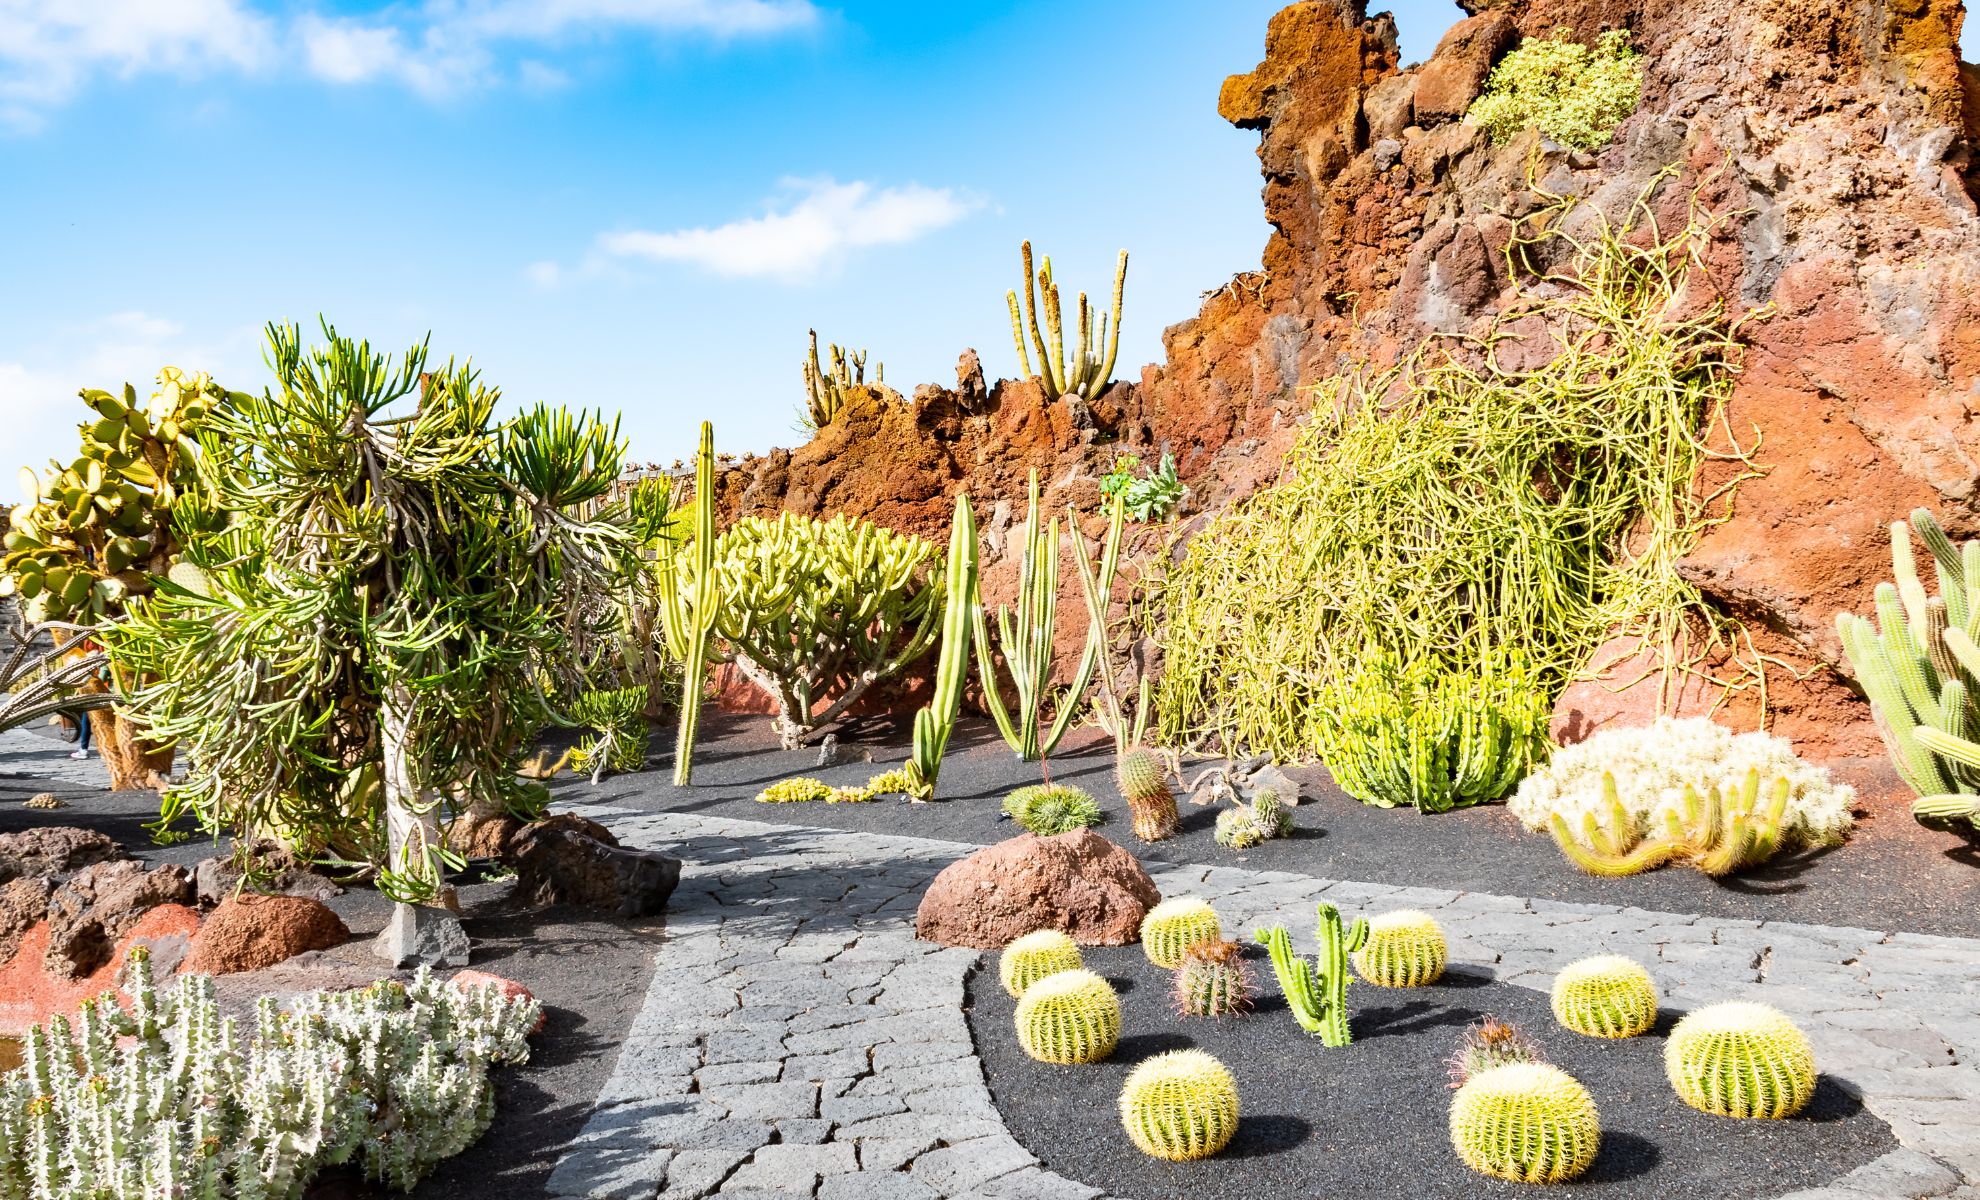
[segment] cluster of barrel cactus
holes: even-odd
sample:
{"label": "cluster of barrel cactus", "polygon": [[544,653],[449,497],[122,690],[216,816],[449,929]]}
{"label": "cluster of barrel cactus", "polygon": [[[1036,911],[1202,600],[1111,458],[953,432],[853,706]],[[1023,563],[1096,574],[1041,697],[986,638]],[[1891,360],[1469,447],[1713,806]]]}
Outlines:
{"label": "cluster of barrel cactus", "polygon": [[1369,921],[1364,916],[1345,926],[1337,906],[1324,902],[1317,904],[1319,955],[1313,963],[1295,955],[1285,926],[1270,926],[1255,931],[1254,938],[1268,950],[1278,982],[1296,1022],[1308,1033],[1319,1037],[1325,1046],[1337,1048],[1351,1044],[1352,1036],[1345,1000],[1349,983],[1348,955],[1365,945],[1369,932]]}
{"label": "cluster of barrel cactus", "polygon": [[1083,961],[1078,947],[1068,935],[1059,930],[1042,929],[1018,937],[1006,946],[999,959],[999,979],[1006,991],[1014,998],[1020,998],[1030,985],[1047,976],[1062,972],[1082,969]]}
{"label": "cluster of barrel cactus", "polygon": [[1666,1072],[1679,1097],[1699,1111],[1727,1117],[1777,1119],[1793,1116],[1807,1106],[1817,1086],[1817,1073],[1812,1046],[1803,1032],[1786,1016],[1770,1006],[1749,1002],[1727,1002],[1696,1010],[1679,1021],[1666,1044]]}
{"label": "cluster of barrel cactus", "polygon": [[1116,768],[1117,783],[1129,809],[1136,837],[1147,842],[1165,840],[1175,834],[1179,820],[1175,797],[1165,777],[1165,770],[1159,758],[1148,749],[1134,749],[1119,757]]}
{"label": "cluster of barrel cactus", "polygon": [[1165,969],[1173,969],[1180,965],[1187,950],[1196,943],[1222,940],[1221,922],[1211,905],[1199,897],[1181,896],[1162,901],[1148,911],[1140,924],[1139,933],[1145,955],[1152,964]]}
{"label": "cluster of barrel cactus", "polygon": [[1118,1102],[1122,1123],[1133,1143],[1147,1155],[1170,1161],[1192,1161],[1212,1156],[1227,1147],[1235,1134],[1239,1120],[1239,1099],[1232,1075],[1220,1061],[1203,1051],[1190,1049],[1165,1052],[1143,1061],[1128,1076]]}
{"label": "cluster of barrel cactus", "polygon": [[1578,836],[1563,813],[1552,813],[1548,823],[1557,844],[1567,858],[1587,873],[1611,877],[1632,875],[1673,863],[1686,863],[1715,878],[1761,865],[1781,849],[1792,781],[1781,775],[1767,789],[1763,803],[1760,772],[1754,767],[1740,787],[1723,794],[1715,783],[1701,795],[1695,786],[1686,785],[1680,803],[1662,810],[1660,831],[1647,837],[1619,795],[1614,774],[1604,773],[1602,811],[1584,811]]}
{"label": "cluster of barrel cactus", "polygon": [[1030,785],[1016,789],[1007,796],[1003,806],[1004,812],[1030,833],[1040,836],[1051,836],[1098,824],[1104,816],[1097,801],[1083,790],[1068,784],[1051,783]]}
{"label": "cluster of barrel cactus", "polygon": [[173,529],[175,511],[185,521],[198,516],[178,503],[196,490],[197,434],[208,413],[229,402],[229,394],[206,377],[167,367],[160,373],[158,390],[145,402],[127,384],[121,397],[94,388],[81,394],[96,418],[80,426],[80,455],[66,466],[56,463],[40,474],[23,467],[19,475],[26,502],[12,510],[0,557],[0,596],[18,595],[29,623],[53,620],[89,621],[117,613],[126,597],[151,591],[151,576],[165,574],[178,548]]}
{"label": "cluster of barrel cactus", "polygon": [[1586,1088],[1560,1068],[1540,1062],[1515,1062],[1479,1072],[1462,1085],[1454,1098],[1450,1114],[1450,1139],[1460,1158],[1471,1168],[1487,1176],[1521,1183],[1558,1184],[1577,1178],[1591,1166],[1599,1149],[1601,1134],[1598,1110]]}
{"label": "cluster of barrel cactus", "polygon": [[1551,991],[1551,1008],[1556,1019],[1567,1029],[1588,1036],[1613,1039],[1637,1037],[1655,1026],[1659,1000],[1656,986],[1648,971],[1636,961],[1617,955],[1599,955],[1569,964],[1558,975]]}
{"label": "cluster of barrel cactus", "polygon": [[1252,1003],[1252,984],[1242,956],[1242,949],[1237,943],[1219,938],[1196,942],[1186,949],[1174,975],[1174,996],[1177,1009],[1182,1015],[1205,1017],[1240,1015],[1248,1011]]}
{"label": "cluster of barrel cactus", "polygon": [[1034,1060],[1063,1065],[1097,1062],[1113,1054],[1121,1033],[1121,1012],[1118,998],[1107,980],[1089,970],[1081,968],[1050,973],[1026,986],[1017,1002],[1015,1022],[1021,1046]]}
{"label": "cluster of barrel cactus", "polygon": [[1352,955],[1353,965],[1363,980],[1377,986],[1395,988],[1425,987],[1441,978],[1446,967],[1447,945],[1444,933],[1433,917],[1416,910],[1399,910],[1379,915],[1369,920],[1365,939]]}
{"label": "cluster of barrel cactus", "polygon": [[0,1078],[0,1197],[10,1200],[44,1196],[88,1196],[116,1200],[169,1196],[296,1198],[325,1166],[351,1163],[390,1187],[408,1191],[439,1162],[475,1142],[492,1120],[495,1101],[490,1066],[527,1060],[527,1035],[542,1013],[537,1001],[506,997],[493,987],[461,988],[421,972],[410,984],[382,983],[356,991],[310,993],[285,1010],[263,996],[248,1029],[221,1013],[210,978],[184,974],[168,993],[155,988],[148,955],[140,949],[127,963],[128,1008],[108,995],[84,1003],[74,1023],[60,1016],[28,1032],[24,1067]]}
{"label": "cluster of barrel cactus", "polygon": [[1220,812],[1215,824],[1214,839],[1219,845],[1236,850],[1245,850],[1290,833],[1293,827],[1292,812],[1274,788],[1261,787],[1248,803],[1238,801]]}

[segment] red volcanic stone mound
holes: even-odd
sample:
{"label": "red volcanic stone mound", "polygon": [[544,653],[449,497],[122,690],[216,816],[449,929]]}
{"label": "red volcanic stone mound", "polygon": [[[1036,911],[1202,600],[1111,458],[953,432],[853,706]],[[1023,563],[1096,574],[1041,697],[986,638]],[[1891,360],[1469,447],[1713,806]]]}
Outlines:
{"label": "red volcanic stone mound", "polygon": [[[468,969],[457,972],[449,981],[456,987],[464,989],[487,986],[492,986],[508,999],[534,1000],[533,993],[523,984],[501,976],[477,970]],[[547,1011],[544,1011],[529,1031],[532,1036],[541,1031],[547,1020]]]}
{"label": "red volcanic stone mound", "polygon": [[13,959],[0,968],[0,1035],[15,1036],[59,1013],[72,1015],[81,1001],[108,991],[122,992],[122,967],[132,948],[143,944],[150,952],[154,976],[161,982],[175,974],[186,955],[188,942],[200,925],[199,913],[183,904],[169,903],[156,906],[139,916],[116,943],[106,962],[91,973],[76,979],[47,967],[44,961],[50,938],[49,924],[41,921],[25,932]]}
{"label": "red volcanic stone mound", "polygon": [[945,868],[930,884],[917,910],[917,937],[948,945],[987,949],[1001,948],[1017,937],[1042,928],[1059,929],[1084,945],[1123,945],[1136,941],[1142,918],[1161,898],[1152,880],[1130,853],[1090,830],[1083,829],[1046,838],[1028,834],[990,846]]}
{"label": "red volcanic stone mound", "polygon": [[193,939],[185,970],[216,975],[225,975],[269,967],[305,952],[331,948],[349,940],[350,930],[335,913],[319,901],[307,897],[245,894],[229,897],[214,909]]}

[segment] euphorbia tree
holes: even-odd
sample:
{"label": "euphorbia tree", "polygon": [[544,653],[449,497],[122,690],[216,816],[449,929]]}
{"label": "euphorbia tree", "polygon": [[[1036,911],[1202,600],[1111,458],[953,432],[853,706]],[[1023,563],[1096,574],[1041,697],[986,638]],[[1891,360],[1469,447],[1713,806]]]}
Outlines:
{"label": "euphorbia tree", "polygon": [[495,418],[498,395],[466,364],[429,369],[425,343],[394,361],[324,325],[327,344],[306,349],[295,326],[269,326],[267,351],[275,386],[213,412],[201,434],[207,495],[226,525],[185,534],[187,564],[104,635],[114,663],[140,681],[127,700],[159,734],[176,739],[191,761],[187,780],[166,794],[166,820],[190,808],[205,825],[276,834],[312,850],[357,851],[381,869],[381,886],[400,899],[431,900],[441,892],[443,818],[470,807],[528,809],[541,793],[516,778],[517,759],[548,716],[544,667],[562,652],[571,574],[610,578],[629,542],[613,512],[578,517],[611,488],[623,450],[614,427],[541,407],[509,421]]}

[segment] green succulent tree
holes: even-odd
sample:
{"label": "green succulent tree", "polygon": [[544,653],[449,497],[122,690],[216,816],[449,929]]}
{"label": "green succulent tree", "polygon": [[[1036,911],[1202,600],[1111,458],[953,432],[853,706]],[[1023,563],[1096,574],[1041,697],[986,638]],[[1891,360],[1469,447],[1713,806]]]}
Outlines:
{"label": "green succulent tree", "polygon": [[393,359],[324,325],[325,345],[306,347],[295,325],[270,325],[267,354],[276,382],[259,396],[237,395],[201,429],[200,470],[211,506],[226,517],[224,528],[180,524],[187,565],[102,633],[113,662],[135,680],[126,701],[156,731],[188,752],[191,773],[166,795],[164,822],[190,810],[205,826],[275,834],[310,852],[355,854],[379,869],[382,888],[401,900],[442,900],[443,818],[469,809],[534,811],[543,793],[515,776],[521,754],[551,714],[545,667],[566,651],[565,608],[572,578],[615,579],[632,539],[610,512],[577,517],[611,489],[623,451],[614,426],[541,407],[504,421],[495,416],[499,395],[467,364],[430,365],[424,342]]}

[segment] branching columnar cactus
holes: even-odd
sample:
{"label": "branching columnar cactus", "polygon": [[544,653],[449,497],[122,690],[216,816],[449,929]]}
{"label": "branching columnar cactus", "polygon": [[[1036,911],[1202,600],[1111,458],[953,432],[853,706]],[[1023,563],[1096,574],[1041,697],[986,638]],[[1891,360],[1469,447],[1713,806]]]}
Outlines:
{"label": "branching columnar cactus", "polygon": [[1209,1157],[1223,1150],[1231,1141],[1239,1123],[1239,1099],[1233,1078],[1220,1061],[1203,1051],[1190,1049],[1165,1052],[1142,1062],[1129,1074],[1118,1102],[1123,1124],[1132,1142],[1147,1155],[1170,1161],[1191,1161]]}
{"label": "branching columnar cactus", "polygon": [[956,721],[969,668],[973,612],[979,593],[979,550],[975,519],[966,493],[957,494],[945,574],[947,591],[931,702],[914,716],[912,754],[904,770],[909,784],[908,795],[915,800],[931,800],[939,775],[940,765]]}
{"label": "branching columnar cactus", "polygon": [[835,790],[831,785],[812,777],[798,776],[774,782],[761,790],[755,798],[756,802],[773,804],[804,803],[829,800]]}
{"label": "branching columnar cactus", "polygon": [[1249,1011],[1252,1004],[1252,984],[1238,943],[1220,939],[1200,941],[1186,948],[1181,964],[1175,970],[1175,1000],[1178,1011],[1183,1015],[1209,1017],[1241,1015]]}
{"label": "branching columnar cactus", "polygon": [[1788,1017],[1768,1005],[1746,1002],[1728,1002],[1697,1010],[1678,1022],[1666,1045],[1666,1072],[1679,1097],[1696,1109],[1710,1114],[1740,1118],[1782,1119],[1799,1113],[1814,1095],[1818,1074],[1810,1041]]}
{"label": "branching columnar cactus", "polygon": [[1380,987],[1409,988],[1426,986],[1440,979],[1446,966],[1447,946],[1444,933],[1434,918],[1417,910],[1400,910],[1379,915],[1370,921],[1365,942],[1352,956],[1355,968],[1363,980]]}
{"label": "branching columnar cactus", "polygon": [[1153,752],[1145,749],[1134,749],[1118,758],[1116,773],[1117,783],[1128,806],[1137,838],[1150,842],[1164,840],[1174,835],[1178,826],[1178,812],[1175,797],[1167,782],[1161,761]]}
{"label": "branching columnar cactus", "polygon": [[1536,1063],[1517,1063],[1483,1071],[1464,1084],[1454,1097],[1449,1121],[1452,1144],[1466,1165],[1483,1174],[1513,1182],[1555,1184],[1578,1178],[1594,1162],[1601,1139],[1599,1115],[1590,1094],[1578,1081],[1554,1066]]}
{"label": "branching columnar cactus", "polygon": [[[1910,529],[1901,521],[1890,525],[1895,583],[1880,583],[1875,590],[1877,624],[1849,613],[1837,614],[1838,633],[1852,670],[1872,704],[1877,723],[1898,772],[1919,797],[1912,809],[1918,818],[1932,820],[1962,819],[1980,827],[1980,710],[1980,546],[1972,539],[1956,549],[1931,513],[1921,508],[1912,513]],[[1940,594],[1928,595],[1916,569],[1911,536],[1913,528],[1932,554]]]}
{"label": "branching columnar cactus", "polygon": [[[829,370],[821,362],[816,331],[811,330],[809,355],[803,369],[807,398],[806,425],[813,430],[823,429],[835,419],[843,405],[847,389],[865,384],[866,350],[848,351],[835,344],[829,346]],[[876,382],[884,382],[884,364],[876,363]]]}
{"label": "branching columnar cactus", "polygon": [[1617,955],[1600,955],[1570,963],[1557,977],[1550,994],[1553,1016],[1566,1028],[1587,1036],[1614,1039],[1636,1037],[1652,1029],[1658,1014],[1658,991],[1648,971],[1636,961]]}
{"label": "branching columnar cactus", "polygon": [[[1070,394],[1090,401],[1098,397],[1110,382],[1117,351],[1128,254],[1125,249],[1119,251],[1111,312],[1099,314],[1096,332],[1085,292],[1078,295],[1076,339],[1070,361],[1065,352],[1059,289],[1052,277],[1051,260],[1047,256],[1036,272],[1034,292],[1033,251],[1028,240],[1021,247],[1025,286],[1022,315],[1016,290],[1006,295],[1023,377],[1036,378],[1045,391],[1048,402]],[[1034,376],[1026,343],[1026,333],[1039,358],[1039,372]],[[1044,335],[1040,331],[1038,298],[1043,297]]]}
{"label": "branching columnar cactus", "polygon": [[692,537],[683,541],[662,538],[657,544],[654,577],[660,604],[661,626],[670,654],[684,665],[673,783],[677,788],[691,785],[693,748],[696,738],[712,640],[722,605],[721,582],[714,568],[716,541],[714,514],[715,494],[715,456],[712,423],[703,422],[696,464]]}
{"label": "branching columnar cactus", "polygon": [[1020,1044],[1032,1058],[1054,1064],[1094,1063],[1110,1056],[1118,1042],[1121,1025],[1120,1004],[1111,986],[1103,977],[1083,968],[1054,973],[1028,984],[1017,1002],[1015,1021]]}
{"label": "branching columnar cactus", "polygon": [[1004,811],[1028,832],[1041,836],[1051,836],[1099,824],[1104,814],[1097,801],[1082,789],[1065,784],[1036,784],[1015,789],[1004,801]]}
{"label": "branching columnar cactus", "polygon": [[1363,947],[1368,937],[1369,921],[1360,917],[1344,928],[1338,907],[1322,901],[1318,906],[1319,957],[1312,964],[1294,954],[1288,932],[1282,925],[1257,929],[1253,938],[1268,949],[1279,985],[1297,1022],[1306,1032],[1320,1037],[1324,1045],[1337,1048],[1351,1044],[1352,1037],[1345,999],[1350,981],[1348,954]]}
{"label": "branching columnar cactus", "polygon": [[1201,898],[1185,896],[1164,900],[1146,913],[1141,923],[1139,933],[1148,961],[1167,970],[1180,965],[1187,950],[1197,943],[1222,940],[1221,923],[1212,906]]}
{"label": "branching columnar cactus", "polygon": [[1069,936],[1059,930],[1043,929],[1015,938],[1002,952],[999,962],[999,977],[1003,987],[1014,998],[1020,997],[1031,984],[1044,977],[1064,971],[1076,971],[1083,967],[1082,956],[1077,946]]}
{"label": "branching columnar cactus", "polygon": [[1688,784],[1677,807],[1662,809],[1661,828],[1654,837],[1646,837],[1620,797],[1614,775],[1604,773],[1602,813],[1585,811],[1579,838],[1563,813],[1551,813],[1549,825],[1557,845],[1571,862],[1590,874],[1614,877],[1636,874],[1675,862],[1687,863],[1714,878],[1764,864],[1779,850],[1791,792],[1790,779],[1777,777],[1763,799],[1758,768],[1750,770],[1742,787],[1724,796],[1714,784],[1702,795]]}
{"label": "branching columnar cactus", "polygon": [[595,731],[575,747],[570,759],[570,767],[579,774],[589,773],[594,784],[600,781],[607,770],[630,774],[639,771],[645,764],[648,729],[645,715],[649,689],[639,686],[585,692],[572,707],[572,716],[579,723]]}

